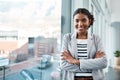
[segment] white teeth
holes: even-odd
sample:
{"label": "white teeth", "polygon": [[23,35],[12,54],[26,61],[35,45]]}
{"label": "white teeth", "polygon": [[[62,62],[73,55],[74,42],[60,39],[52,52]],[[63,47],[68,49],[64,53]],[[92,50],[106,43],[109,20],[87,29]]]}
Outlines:
{"label": "white teeth", "polygon": [[85,29],[83,28],[77,28],[80,29]]}

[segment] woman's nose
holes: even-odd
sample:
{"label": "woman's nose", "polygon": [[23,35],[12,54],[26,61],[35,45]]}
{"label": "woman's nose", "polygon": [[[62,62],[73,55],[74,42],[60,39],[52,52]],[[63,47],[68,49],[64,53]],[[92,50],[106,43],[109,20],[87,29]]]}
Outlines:
{"label": "woman's nose", "polygon": [[82,26],[83,24],[80,20],[78,23],[79,26]]}

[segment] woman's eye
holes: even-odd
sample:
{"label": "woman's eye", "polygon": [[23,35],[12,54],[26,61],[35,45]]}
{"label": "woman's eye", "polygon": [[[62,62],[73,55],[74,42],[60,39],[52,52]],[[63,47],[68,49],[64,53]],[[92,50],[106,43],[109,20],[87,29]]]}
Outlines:
{"label": "woman's eye", "polygon": [[76,18],[76,22],[79,22],[78,18],[77,20]]}
{"label": "woman's eye", "polygon": [[84,19],[82,19],[82,22],[86,22],[87,21],[84,17]]}
{"label": "woman's eye", "polygon": [[81,20],[77,19],[74,21],[78,23],[79,21],[84,22],[86,22],[88,20],[86,19],[85,18]]}

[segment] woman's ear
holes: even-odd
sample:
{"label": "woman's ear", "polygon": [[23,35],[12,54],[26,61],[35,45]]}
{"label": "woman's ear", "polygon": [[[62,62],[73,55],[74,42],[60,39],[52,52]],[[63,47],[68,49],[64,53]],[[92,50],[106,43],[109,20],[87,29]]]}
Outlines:
{"label": "woman's ear", "polygon": [[87,28],[90,28],[92,21],[93,20],[89,19],[89,27]]}
{"label": "woman's ear", "polygon": [[89,23],[91,26],[92,21],[93,20],[89,19]]}

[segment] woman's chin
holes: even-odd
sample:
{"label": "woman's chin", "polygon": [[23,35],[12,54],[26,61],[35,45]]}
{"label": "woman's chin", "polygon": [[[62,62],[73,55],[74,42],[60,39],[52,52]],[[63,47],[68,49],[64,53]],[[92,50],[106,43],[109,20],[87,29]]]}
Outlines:
{"label": "woman's chin", "polygon": [[81,30],[79,30],[78,33],[85,33],[85,31]]}

